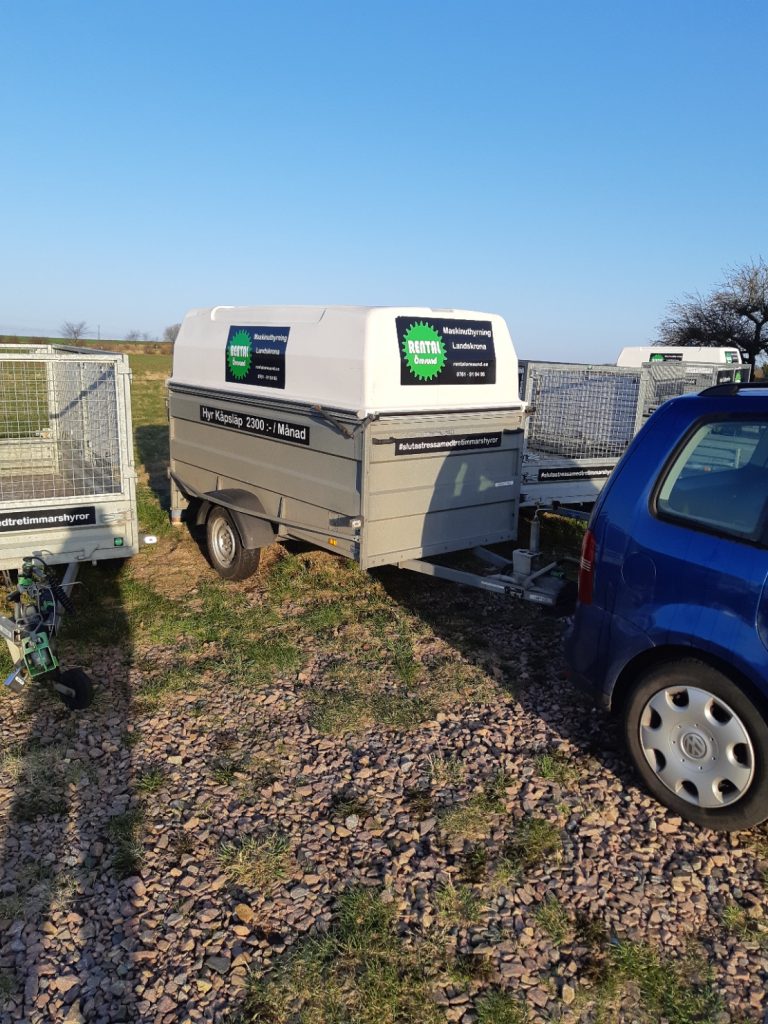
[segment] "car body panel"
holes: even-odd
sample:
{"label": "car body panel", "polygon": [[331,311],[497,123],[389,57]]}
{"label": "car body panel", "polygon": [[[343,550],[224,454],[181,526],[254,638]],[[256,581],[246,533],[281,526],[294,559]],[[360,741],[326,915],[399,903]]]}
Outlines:
{"label": "car body panel", "polygon": [[[713,420],[722,431],[721,421],[768,423],[768,388],[731,395],[705,393],[671,400],[654,413],[628,449],[597,502],[589,525],[595,539],[593,603],[578,605],[566,643],[566,654],[577,681],[610,705],[614,688],[635,659],[668,648],[729,665],[734,675],[749,682],[754,691],[768,701],[768,551],[762,539],[731,537],[715,528],[670,517],[660,512],[656,502],[657,485],[694,430]],[[718,466],[710,479],[723,483],[722,518],[738,514],[742,468],[724,471]],[[768,480],[768,466],[763,477],[758,476],[757,500],[768,506],[768,488],[759,481]]]}

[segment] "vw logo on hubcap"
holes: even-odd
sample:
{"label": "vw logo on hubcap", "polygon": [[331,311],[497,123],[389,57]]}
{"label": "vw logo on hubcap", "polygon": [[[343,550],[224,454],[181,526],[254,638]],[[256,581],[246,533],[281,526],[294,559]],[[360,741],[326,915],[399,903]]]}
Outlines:
{"label": "vw logo on hubcap", "polygon": [[708,750],[708,745],[705,740],[700,734],[693,732],[689,732],[683,737],[681,745],[684,753],[688,757],[695,760],[701,760],[706,757]]}

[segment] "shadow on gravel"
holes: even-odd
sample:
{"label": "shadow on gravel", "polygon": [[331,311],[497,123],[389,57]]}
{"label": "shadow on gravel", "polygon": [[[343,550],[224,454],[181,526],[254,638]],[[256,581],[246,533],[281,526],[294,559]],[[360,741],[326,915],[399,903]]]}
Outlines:
{"label": "shadow on gravel", "polygon": [[2,730],[3,799],[0,808],[0,1018],[4,1021],[57,1021],[98,1023],[136,1021],[132,956],[139,942],[133,934],[133,891],[118,876],[132,865],[126,823],[133,813],[134,799],[131,789],[131,748],[125,726],[130,720],[128,622],[120,601],[119,566],[85,568],[74,594],[78,614],[66,624],[59,641],[59,654],[64,668],[81,664],[94,680],[94,702],[85,710],[69,711],[44,681],[31,685],[23,696],[3,695]]}
{"label": "shadow on gravel", "polygon": [[565,676],[566,668],[562,653],[564,620],[514,598],[505,598],[481,591],[419,576],[404,570],[386,568],[377,571],[377,576],[391,597],[420,618],[439,636],[472,662],[486,668],[502,687],[514,697],[526,711],[538,716],[555,733],[575,746],[582,755],[594,757],[618,777],[624,786],[637,783],[624,750],[620,727],[616,719],[575,688]]}

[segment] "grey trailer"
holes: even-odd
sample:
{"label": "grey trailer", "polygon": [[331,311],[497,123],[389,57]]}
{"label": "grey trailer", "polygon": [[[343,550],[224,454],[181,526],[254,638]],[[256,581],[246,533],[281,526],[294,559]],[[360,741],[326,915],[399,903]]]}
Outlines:
{"label": "grey trailer", "polygon": [[[206,526],[209,559],[222,577],[243,579],[257,568],[259,549],[277,539],[299,539],[352,558],[366,569],[389,563],[458,580],[462,575],[431,562],[437,556],[517,539],[524,414],[517,390],[517,359],[504,319],[481,312],[410,307],[217,307],[188,313],[177,338],[169,393],[172,518]],[[520,580],[508,575],[502,582],[460,580],[504,592],[521,590]]]}

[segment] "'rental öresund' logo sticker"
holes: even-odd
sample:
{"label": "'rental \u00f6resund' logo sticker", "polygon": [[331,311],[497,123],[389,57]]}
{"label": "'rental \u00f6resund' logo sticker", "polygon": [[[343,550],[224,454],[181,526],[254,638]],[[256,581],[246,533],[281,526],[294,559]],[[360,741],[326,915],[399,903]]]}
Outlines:
{"label": "'rental \u00f6resund' logo sticker", "polygon": [[251,337],[248,331],[238,330],[228,340],[226,352],[227,366],[232,377],[238,380],[244,380],[247,376],[251,366]]}
{"label": "'rental \u00f6resund' logo sticker", "polygon": [[436,377],[442,370],[446,363],[446,351],[442,336],[430,323],[420,321],[412,324],[403,336],[402,345],[404,359],[409,370],[417,380],[430,380]]}

